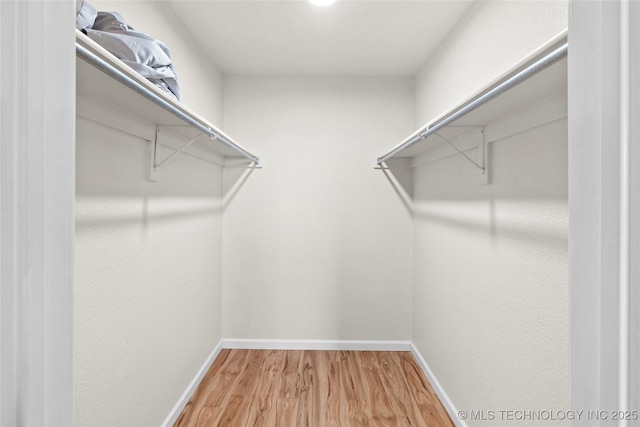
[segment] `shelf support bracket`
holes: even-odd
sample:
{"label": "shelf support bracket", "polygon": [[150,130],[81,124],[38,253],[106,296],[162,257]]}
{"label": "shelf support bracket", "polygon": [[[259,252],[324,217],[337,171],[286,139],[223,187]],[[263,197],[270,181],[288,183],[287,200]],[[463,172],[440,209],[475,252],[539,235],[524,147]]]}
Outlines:
{"label": "shelf support bracket", "polygon": [[[204,134],[200,132],[193,138],[162,160],[158,162],[158,151],[159,139],[161,131],[161,127],[157,125],[154,139],[150,145],[150,155],[148,181],[153,182],[158,181],[159,175],[159,168],[173,158],[173,157],[182,152],[202,136]],[[218,139],[215,135],[210,137],[213,139]]]}
{"label": "shelf support bracket", "polygon": [[488,159],[487,146],[485,136],[485,128],[481,126],[480,130],[481,140],[478,145],[479,157],[479,162],[478,162],[471,158],[468,154],[461,150],[437,132],[434,133],[444,142],[452,148],[461,155],[474,166],[479,169],[482,175],[482,184],[486,185],[489,184],[488,173]]}
{"label": "shelf support bracket", "polygon": [[482,179],[481,184],[486,185],[490,185],[489,176],[489,159],[488,146],[486,140],[485,132],[485,128],[483,126],[480,131],[481,135],[481,140],[479,146],[480,159],[482,168],[481,167],[482,175]]}
{"label": "shelf support bracket", "polygon": [[150,140],[148,146],[148,158],[147,181],[152,182],[157,182],[159,178],[159,171],[156,166],[157,151],[158,149],[159,126],[156,126],[156,129],[153,140]]}

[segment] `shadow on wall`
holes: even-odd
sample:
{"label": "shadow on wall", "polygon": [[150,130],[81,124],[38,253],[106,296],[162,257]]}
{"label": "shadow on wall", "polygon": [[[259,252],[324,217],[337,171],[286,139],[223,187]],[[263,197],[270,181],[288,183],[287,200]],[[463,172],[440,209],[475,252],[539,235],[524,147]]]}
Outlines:
{"label": "shadow on wall", "polygon": [[177,156],[160,171],[159,181],[149,182],[146,178],[148,163],[147,155],[150,143],[118,132],[106,133],[108,140],[99,134],[90,139],[85,136],[78,138],[76,170],[76,231],[95,230],[122,227],[131,228],[146,234],[151,223],[164,224],[171,222],[204,220],[221,214],[221,167],[214,164],[185,154]]}
{"label": "shadow on wall", "polygon": [[[76,136],[76,195],[95,197],[163,197],[167,198],[182,197],[188,198],[217,197],[221,196],[221,167],[210,161],[204,160],[193,155],[183,153],[176,156],[160,168],[157,182],[151,182],[147,180],[151,158],[151,142],[125,132],[83,118],[78,116]],[[175,151],[164,146],[159,146],[158,158],[165,158]]]}
{"label": "shadow on wall", "polygon": [[410,167],[410,159],[406,158],[396,158],[394,159],[390,159],[382,165],[378,166],[384,174],[399,198],[407,210],[409,214],[413,214],[413,204],[412,200],[413,194],[413,182],[412,171]]}
{"label": "shadow on wall", "polygon": [[228,206],[233,200],[239,191],[246,182],[257,167],[246,165],[244,160],[233,163],[225,168],[224,174],[222,195],[223,199],[222,198],[223,207]]}
{"label": "shadow on wall", "polygon": [[533,245],[542,246],[549,246],[566,245],[568,237],[567,226],[566,205],[559,203],[540,205],[530,201],[522,200],[507,202],[492,199],[484,201],[475,201],[471,203],[457,203],[450,201],[440,201],[420,202],[416,203],[413,214],[415,224],[428,223],[442,228],[466,233],[469,237],[476,236],[489,236],[494,242],[504,239],[508,240],[525,241]]}
{"label": "shadow on wall", "polygon": [[[247,169],[247,163],[232,163],[230,169],[238,171],[238,175],[226,174],[225,181],[230,187],[223,190],[223,168],[214,162],[185,153],[179,154],[161,168],[157,182],[151,182],[147,180],[151,146],[150,142],[121,131],[80,118],[78,122],[76,152],[76,231],[117,227],[133,227],[146,233],[151,222],[157,224],[180,221],[195,221],[220,216],[222,212],[223,197],[232,198],[253,171]],[[162,159],[173,153],[172,149],[161,146],[159,153]]]}
{"label": "shadow on wall", "polygon": [[[411,170],[390,167],[381,169],[405,207],[412,215],[416,225],[425,221],[444,228],[454,229],[471,235],[488,235],[493,239],[525,240],[539,246],[566,244],[568,238],[566,224],[566,204],[561,200],[551,204],[552,200],[540,205],[533,200],[521,199],[499,199],[491,198],[484,200],[412,200],[407,189],[411,187]],[[560,218],[556,227],[536,227],[536,223],[542,218]],[[501,218],[496,215],[497,209],[502,213]]]}
{"label": "shadow on wall", "polygon": [[[493,142],[488,148],[491,181],[490,185],[481,185],[477,169],[467,165],[465,159],[453,152],[451,156],[411,169],[409,159],[390,159],[382,170],[406,208],[412,211],[414,227],[427,223],[451,231],[465,233],[469,236],[486,236],[495,241],[502,239],[527,241],[538,246],[566,245],[568,236],[567,200],[568,196],[566,142],[558,141],[558,134],[566,140],[566,121],[559,121],[526,136]],[[554,151],[556,156],[546,156],[542,153]],[[476,149],[471,149],[471,157]]]}
{"label": "shadow on wall", "polygon": [[76,230],[81,231],[88,229],[108,228],[115,227],[141,226],[146,230],[151,219],[156,223],[163,222],[193,220],[202,219],[212,215],[218,215],[223,211],[218,199],[196,198],[151,198],[145,195],[138,197],[131,196],[127,197],[95,197],[94,196],[77,196]]}

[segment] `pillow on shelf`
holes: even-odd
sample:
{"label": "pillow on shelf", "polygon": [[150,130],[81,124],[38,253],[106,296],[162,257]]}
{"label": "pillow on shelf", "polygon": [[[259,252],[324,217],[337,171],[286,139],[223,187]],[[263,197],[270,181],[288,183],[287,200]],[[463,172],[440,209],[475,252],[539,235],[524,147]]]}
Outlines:
{"label": "pillow on shelf", "polygon": [[120,14],[116,12],[107,12],[99,11],[96,16],[91,28],[86,28],[82,30],[90,38],[165,92],[178,100],[180,99],[180,89],[177,79],[177,75],[171,57],[169,48],[163,43],[147,34],[136,30],[128,25]]}
{"label": "pillow on shelf", "polygon": [[95,21],[98,13],[96,9],[87,2],[83,0],[76,0],[76,28],[80,30],[84,30],[93,27]]}

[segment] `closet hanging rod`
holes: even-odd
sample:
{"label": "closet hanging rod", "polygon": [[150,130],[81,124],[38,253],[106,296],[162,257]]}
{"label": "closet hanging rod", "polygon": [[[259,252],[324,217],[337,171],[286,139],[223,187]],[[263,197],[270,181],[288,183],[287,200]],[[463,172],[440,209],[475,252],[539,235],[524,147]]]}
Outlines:
{"label": "closet hanging rod", "polygon": [[402,151],[412,146],[421,140],[425,139],[439,130],[492,99],[515,86],[535,74],[567,56],[568,48],[568,44],[565,43],[559,47],[506,80],[498,84],[481,95],[467,102],[457,109],[449,113],[438,121],[423,128],[387,153],[377,159],[378,166],[393,157]]}
{"label": "closet hanging rod", "polygon": [[221,132],[217,132],[193,117],[185,113],[177,108],[157,94],[142,85],[80,44],[76,43],[76,54],[81,58],[113,78],[136,92],[167,111],[179,118],[211,138],[219,141],[228,147],[236,151],[244,157],[259,165],[259,158],[247,151]]}

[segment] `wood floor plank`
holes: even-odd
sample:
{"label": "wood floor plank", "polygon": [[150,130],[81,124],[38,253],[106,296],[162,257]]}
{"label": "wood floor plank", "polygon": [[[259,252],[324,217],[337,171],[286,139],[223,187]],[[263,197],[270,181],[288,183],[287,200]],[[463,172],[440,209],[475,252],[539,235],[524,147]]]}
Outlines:
{"label": "wood floor plank", "polygon": [[291,351],[286,351],[284,357],[284,367],[280,384],[279,397],[287,399],[292,398],[297,399],[299,395],[299,390],[303,350],[293,350]]}
{"label": "wood floor plank", "polygon": [[211,367],[174,425],[181,427],[236,426],[304,427],[407,426],[449,427],[454,426],[424,375],[409,352],[302,351],[248,350],[223,350]]}
{"label": "wood floor plank", "polygon": [[314,362],[313,352],[304,351],[301,376],[301,381],[298,406],[297,421],[296,425],[302,427],[310,427],[318,423],[321,425],[322,421],[321,414],[319,410],[320,406],[320,393],[318,387],[318,379],[317,366]]}
{"label": "wood floor plank", "polygon": [[225,407],[217,419],[212,425],[227,426],[231,426],[236,425],[240,426],[246,417],[247,414],[239,411],[241,407],[243,402],[244,396],[240,395],[231,395],[227,402]]}
{"label": "wood floor plank", "polygon": [[392,406],[389,395],[386,392],[380,376],[381,371],[375,352],[358,352],[359,364],[364,375],[365,380],[368,385],[370,406],[371,410],[372,418],[375,424],[381,426],[399,426],[399,420]]}
{"label": "wood floor plank", "polygon": [[198,427],[204,427],[212,425],[215,419],[215,412],[212,407],[205,406],[201,408],[197,415],[195,426]]}
{"label": "wood floor plank", "polygon": [[429,425],[436,423],[438,419],[445,418],[450,420],[445,410],[427,379],[416,363],[410,353],[399,354],[405,378],[410,389],[410,393],[414,396],[415,400],[424,420]]}
{"label": "wood floor plank", "polygon": [[345,394],[345,399],[352,401],[365,401],[367,393],[364,389],[360,370],[357,364],[356,359],[355,352],[343,351],[341,353],[341,359],[342,389]]}
{"label": "wood floor plank", "polygon": [[346,403],[341,413],[341,419],[344,425],[363,426],[369,426],[371,417],[370,410],[368,403],[368,389],[363,381],[362,373],[358,364],[357,359],[356,352],[344,351],[341,354],[341,370],[342,374],[341,381],[341,391],[343,392]]}
{"label": "wood floor plank", "polygon": [[296,426],[297,419],[298,403],[298,398],[278,398],[276,402],[275,426],[292,427]]}
{"label": "wood floor plank", "polygon": [[420,416],[416,416],[417,408],[414,404],[406,384],[402,377],[402,372],[396,361],[393,358],[393,353],[389,352],[378,352],[377,357],[381,375],[381,381],[395,413],[399,414],[398,417],[399,426],[424,426],[425,424]]}
{"label": "wood floor plank", "polygon": [[235,368],[236,375],[240,373],[242,366],[242,360],[245,355],[234,353],[225,349],[220,352],[200,384],[183,410],[180,416],[174,425],[181,427],[193,427],[197,425],[197,421],[200,411],[196,409],[191,411],[191,406],[196,402],[201,401],[210,408],[211,402],[207,401],[209,397],[219,397],[224,395],[218,392],[218,387],[221,391],[224,386],[223,382],[227,376],[221,373],[222,369],[230,369],[229,365],[238,364]]}
{"label": "wood floor plank", "polygon": [[340,362],[335,356],[338,352],[325,352],[326,369],[322,370],[324,383],[322,382],[321,390],[325,395],[325,425],[329,427],[341,426],[340,415],[341,389],[340,385],[341,371]]}
{"label": "wood floor plank", "polygon": [[[225,357],[221,364],[214,363],[215,369],[210,369],[205,378],[209,379],[205,386],[207,388],[203,391],[203,395],[206,406],[215,407],[221,407],[228,397],[225,392],[237,381],[243,369],[247,355],[245,352],[234,352],[230,350],[223,350],[220,355]],[[199,386],[191,400],[199,399],[201,396],[196,396],[200,388]]]}
{"label": "wood floor plank", "polygon": [[255,391],[248,410],[249,414],[247,420],[246,425],[251,426],[271,426],[276,425],[275,420],[277,400],[276,388],[278,387],[281,376],[284,369],[285,358],[283,352],[272,350],[266,355],[258,377]]}

